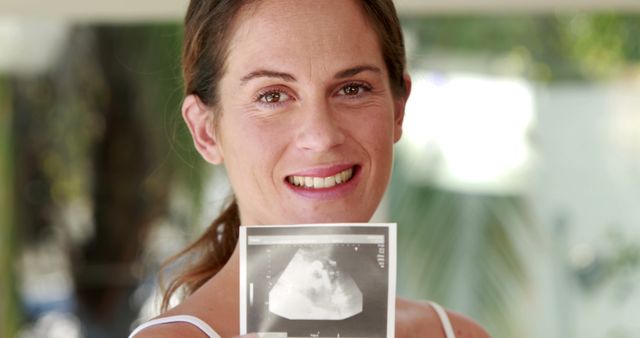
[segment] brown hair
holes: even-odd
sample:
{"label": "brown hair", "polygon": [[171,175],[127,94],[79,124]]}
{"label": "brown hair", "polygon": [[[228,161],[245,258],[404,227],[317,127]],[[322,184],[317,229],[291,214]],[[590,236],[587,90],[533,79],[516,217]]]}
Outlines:
{"label": "brown hair", "polygon": [[[256,0],[191,0],[186,13],[182,61],[185,95],[197,95],[203,103],[211,107],[216,107],[218,103],[218,84],[224,73],[229,43],[235,17],[243,7]],[[162,311],[168,310],[170,297],[182,287],[186,296],[193,293],[224,266],[233,252],[238,239],[238,229],[240,222],[237,202],[233,199],[229,206],[212,223],[200,238],[170,259],[162,267],[163,272],[170,265],[186,257],[195,257],[195,261],[189,265],[169,283],[163,294]],[[405,97],[407,90],[404,79],[406,64],[404,45],[400,24],[392,0],[360,0],[365,14],[378,36],[393,93],[397,97]]]}

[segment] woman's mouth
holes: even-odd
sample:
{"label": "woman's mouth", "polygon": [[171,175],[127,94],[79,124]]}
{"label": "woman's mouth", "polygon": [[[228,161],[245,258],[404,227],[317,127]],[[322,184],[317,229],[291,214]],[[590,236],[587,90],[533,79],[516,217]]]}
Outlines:
{"label": "woman's mouth", "polygon": [[354,166],[341,171],[335,174],[327,176],[302,176],[292,175],[287,177],[287,181],[292,185],[296,187],[311,189],[325,189],[334,187],[340,185],[344,184],[350,181],[353,177],[356,166]]}

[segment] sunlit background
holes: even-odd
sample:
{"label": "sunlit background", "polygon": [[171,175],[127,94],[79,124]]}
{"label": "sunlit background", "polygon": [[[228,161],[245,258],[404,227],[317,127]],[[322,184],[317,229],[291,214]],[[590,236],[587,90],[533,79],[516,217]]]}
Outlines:
{"label": "sunlit background", "polygon": [[[495,338],[640,338],[640,126],[640,2],[628,1],[433,1],[399,0],[414,87],[408,105],[403,138],[396,146],[396,161],[391,186],[375,219],[399,223],[398,294],[435,301],[479,320]],[[66,0],[52,6],[30,1],[0,0],[0,337],[31,338],[125,337],[133,325],[158,313],[156,273],[161,262],[196,237],[226,202],[230,190],[223,170],[209,167],[196,155],[178,110],[182,97],[179,62],[183,1],[114,1],[103,4]]]}

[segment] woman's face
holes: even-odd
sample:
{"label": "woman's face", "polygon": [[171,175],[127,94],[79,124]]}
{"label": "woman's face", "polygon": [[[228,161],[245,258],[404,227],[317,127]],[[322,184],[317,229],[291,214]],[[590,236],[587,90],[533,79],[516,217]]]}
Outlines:
{"label": "woman's face", "polygon": [[242,224],[277,224],[368,221],[377,207],[388,184],[392,162],[393,145],[400,137],[405,98],[395,99],[392,94],[385,65],[376,34],[365,18],[357,1],[333,0],[266,0],[242,9],[232,35],[225,73],[220,83],[219,119],[215,128],[215,153],[225,165],[240,208]]}

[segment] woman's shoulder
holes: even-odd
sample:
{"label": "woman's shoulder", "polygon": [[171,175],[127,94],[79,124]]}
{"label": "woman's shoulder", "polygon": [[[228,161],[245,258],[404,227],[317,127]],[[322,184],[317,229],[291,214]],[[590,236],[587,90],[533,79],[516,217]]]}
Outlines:
{"label": "woman's shoulder", "polygon": [[183,322],[172,322],[159,325],[150,326],[141,331],[132,338],[171,338],[184,337],[203,338],[207,338],[208,336],[196,327],[190,324]]}
{"label": "woman's shoulder", "polygon": [[218,338],[219,336],[210,325],[200,318],[199,316],[178,311],[175,308],[139,326],[133,333],[136,333],[131,338],[146,338],[150,337],[165,338],[183,337],[206,338]]}
{"label": "woman's shoulder", "polygon": [[[396,337],[400,338],[423,337],[445,337],[444,331],[441,320],[433,307],[428,303],[398,298],[396,304]],[[452,325],[456,338],[491,338],[483,327],[471,319],[463,315],[453,311],[446,310],[446,313]]]}

